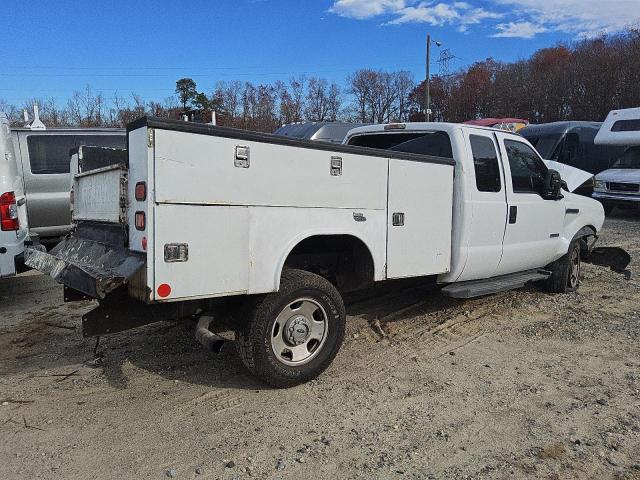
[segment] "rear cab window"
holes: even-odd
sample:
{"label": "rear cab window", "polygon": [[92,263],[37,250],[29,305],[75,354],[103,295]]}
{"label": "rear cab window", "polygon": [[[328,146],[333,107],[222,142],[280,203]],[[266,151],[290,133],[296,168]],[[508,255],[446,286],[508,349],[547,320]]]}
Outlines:
{"label": "rear cab window", "polygon": [[82,145],[87,145],[104,147],[125,148],[126,139],[125,135],[81,135],[45,134],[47,135],[27,135],[27,143],[31,173],[35,175],[48,174],[66,174],[70,173],[70,151]]}
{"label": "rear cab window", "polygon": [[477,189],[481,192],[500,192],[502,189],[501,175],[498,157],[494,141],[488,137],[476,135],[469,135],[470,142],[474,161],[474,165]]}

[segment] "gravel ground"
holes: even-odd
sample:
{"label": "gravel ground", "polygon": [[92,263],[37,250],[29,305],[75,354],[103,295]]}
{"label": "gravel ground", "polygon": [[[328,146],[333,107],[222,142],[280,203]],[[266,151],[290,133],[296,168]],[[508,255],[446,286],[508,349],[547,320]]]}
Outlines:
{"label": "gravel ground", "polygon": [[[231,344],[218,357],[203,351],[192,337],[191,325],[162,323],[102,339],[95,352],[95,340],[81,339],[80,316],[92,308],[92,303],[61,304],[62,288],[43,276],[31,274],[0,281],[0,479],[259,478],[384,478],[433,479],[574,478],[640,478],[640,282],[598,267],[586,265],[581,291],[568,295],[549,295],[534,287],[469,301],[445,299],[426,285],[386,286],[373,297],[350,301],[347,341],[332,368],[318,380],[284,392],[267,388],[246,374]],[[640,214],[622,213],[608,220],[600,244],[623,246],[633,255],[632,271],[640,270]]]}

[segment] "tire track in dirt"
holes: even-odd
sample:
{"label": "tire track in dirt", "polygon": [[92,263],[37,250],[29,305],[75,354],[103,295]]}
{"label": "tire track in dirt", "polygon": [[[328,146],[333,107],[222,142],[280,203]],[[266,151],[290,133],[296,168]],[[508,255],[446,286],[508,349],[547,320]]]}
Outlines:
{"label": "tire track in dirt", "polygon": [[[366,372],[366,381],[373,384],[385,384],[391,377],[392,371],[401,367],[411,361],[419,361],[423,359],[434,359],[445,355],[451,351],[459,350],[476,341],[487,333],[488,319],[499,314],[505,308],[504,299],[513,293],[471,300],[458,304],[451,305],[452,300],[442,297],[438,293],[417,304],[399,308],[380,319],[382,328],[386,327],[389,333],[386,337],[373,344],[363,362],[356,360],[355,365],[348,375],[352,380],[363,379],[362,371]],[[430,312],[421,314],[419,310],[430,304]],[[414,316],[402,318],[404,314],[409,314],[416,311]]]}

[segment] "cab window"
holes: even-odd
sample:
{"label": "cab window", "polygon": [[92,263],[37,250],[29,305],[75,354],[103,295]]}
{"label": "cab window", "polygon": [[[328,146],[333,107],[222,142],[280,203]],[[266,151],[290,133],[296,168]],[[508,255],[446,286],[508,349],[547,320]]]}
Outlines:
{"label": "cab window", "polygon": [[510,166],[513,189],[514,193],[542,193],[544,187],[544,183],[548,170],[545,164],[531,147],[521,142],[510,140],[505,140],[504,143]]}
{"label": "cab window", "polygon": [[473,135],[469,136],[473,156],[477,189],[481,192],[500,192],[502,188],[499,162],[494,142],[491,138],[483,136]]}

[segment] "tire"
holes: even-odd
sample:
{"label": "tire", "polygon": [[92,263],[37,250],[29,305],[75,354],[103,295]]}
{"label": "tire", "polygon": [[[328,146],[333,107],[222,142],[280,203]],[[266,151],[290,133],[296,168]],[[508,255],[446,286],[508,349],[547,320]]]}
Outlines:
{"label": "tire", "polygon": [[279,292],[255,297],[242,310],[242,324],[237,333],[236,342],[239,355],[249,371],[267,384],[277,388],[287,388],[307,382],[317,377],[329,367],[341,347],[345,335],[346,315],[343,300],[336,288],[323,277],[301,270],[284,270]]}
{"label": "tire", "polygon": [[548,267],[552,273],[546,283],[547,290],[552,293],[569,293],[577,291],[580,285],[581,267],[581,244],[582,240],[576,237],[571,243],[567,254],[562,257]]}

